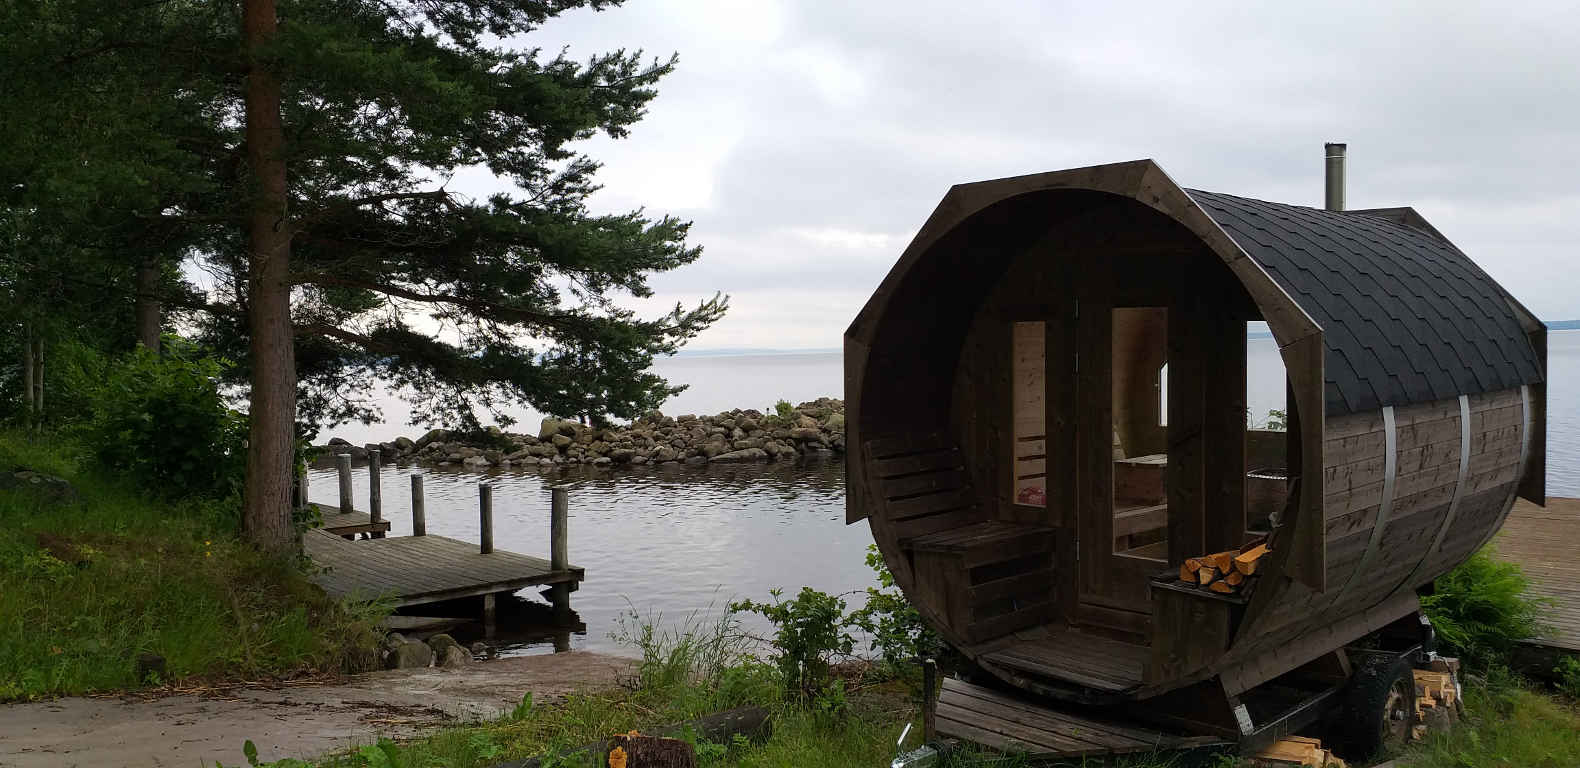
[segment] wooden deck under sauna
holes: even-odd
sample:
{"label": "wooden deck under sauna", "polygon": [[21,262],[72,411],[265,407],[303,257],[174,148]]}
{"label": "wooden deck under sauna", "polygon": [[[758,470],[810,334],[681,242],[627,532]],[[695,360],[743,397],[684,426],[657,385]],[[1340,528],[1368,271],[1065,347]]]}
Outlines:
{"label": "wooden deck under sauna", "polygon": [[1556,635],[1531,641],[1532,644],[1580,652],[1580,498],[1549,498],[1544,509],[1521,499],[1516,503],[1494,545],[1499,558],[1518,564],[1530,581],[1530,592],[1554,600],[1549,622],[1556,630]]}
{"label": "wooden deck under sauna", "polygon": [[572,566],[556,571],[546,559],[498,550],[482,555],[477,545],[437,535],[398,537],[353,541],[317,528],[304,536],[304,548],[321,570],[312,579],[334,597],[393,598],[395,608],[514,591],[532,586],[566,584],[572,591],[586,576],[583,568]]}

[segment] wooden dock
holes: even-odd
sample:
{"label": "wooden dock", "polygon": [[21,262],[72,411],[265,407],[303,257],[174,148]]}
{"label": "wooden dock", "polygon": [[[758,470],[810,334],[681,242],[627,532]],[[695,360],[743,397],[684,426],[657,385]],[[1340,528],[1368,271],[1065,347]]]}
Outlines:
{"label": "wooden dock", "polygon": [[1494,545],[1499,558],[1518,564],[1529,580],[1531,592],[1552,599],[1554,603],[1549,622],[1557,631],[1554,636],[1535,640],[1532,644],[1580,653],[1580,498],[1549,498],[1546,508],[1542,508],[1523,500],[1517,501]]}
{"label": "wooden dock", "polygon": [[320,529],[304,535],[304,548],[316,564],[325,569],[312,578],[331,595],[340,598],[388,598],[401,607],[514,591],[532,586],[566,584],[572,588],[585,577],[584,569],[574,566],[555,571],[548,560],[501,550],[482,555],[477,545],[442,536],[431,535],[351,541]]}
{"label": "wooden dock", "polygon": [[353,536],[359,534],[382,534],[390,531],[390,522],[384,519],[374,524],[369,513],[357,511],[343,512],[324,505],[314,504],[318,507],[323,524],[320,530],[340,536]]}
{"label": "wooden dock", "polygon": [[[484,626],[492,629],[497,595],[535,586],[551,586],[549,598],[557,613],[569,611],[569,595],[585,577],[585,570],[568,563],[568,495],[565,487],[552,487],[548,532],[550,559],[494,550],[492,488],[487,482],[479,484],[480,543],[472,544],[448,537],[427,535],[422,475],[411,475],[412,536],[389,538],[390,522],[382,518],[379,450],[369,448],[369,513],[353,509],[350,454],[337,454],[340,505],[335,509],[316,503],[323,525],[303,535],[303,550],[319,568],[311,578],[331,596],[343,599],[388,599],[397,608],[482,596]],[[299,478],[295,495],[298,504],[310,504],[305,475]]]}

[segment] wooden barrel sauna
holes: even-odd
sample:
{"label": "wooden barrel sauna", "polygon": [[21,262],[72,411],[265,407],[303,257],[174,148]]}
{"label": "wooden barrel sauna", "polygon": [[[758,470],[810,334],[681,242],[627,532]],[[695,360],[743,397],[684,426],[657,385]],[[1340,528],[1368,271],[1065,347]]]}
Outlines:
{"label": "wooden barrel sauna", "polygon": [[[866,519],[896,581],[942,636],[999,680],[1040,694],[1101,702],[1147,699],[1209,680],[1233,697],[1419,610],[1417,591],[1490,540],[1518,495],[1544,504],[1545,326],[1411,208],[1328,211],[1179,188],[1155,163],[1146,160],[957,185],[947,194],[845,334],[848,522]],[[1247,335],[1260,320],[1275,339],[1285,371],[1287,430],[1247,428]],[[1253,572],[1214,589],[1181,580],[1181,567],[1212,553],[1234,555],[1267,545]]]}

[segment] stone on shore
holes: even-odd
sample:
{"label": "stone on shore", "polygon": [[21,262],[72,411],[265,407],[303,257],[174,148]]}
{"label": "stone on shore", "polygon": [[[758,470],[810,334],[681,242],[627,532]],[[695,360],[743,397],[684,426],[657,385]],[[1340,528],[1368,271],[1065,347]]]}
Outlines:
{"label": "stone on shore", "polygon": [[711,462],[733,462],[760,461],[768,458],[767,452],[760,448],[747,448],[726,453],[720,454],[711,458]]}
{"label": "stone on shore", "polygon": [[386,658],[385,667],[391,669],[425,668],[432,665],[434,660],[434,651],[428,644],[414,640],[408,640],[393,649]]}

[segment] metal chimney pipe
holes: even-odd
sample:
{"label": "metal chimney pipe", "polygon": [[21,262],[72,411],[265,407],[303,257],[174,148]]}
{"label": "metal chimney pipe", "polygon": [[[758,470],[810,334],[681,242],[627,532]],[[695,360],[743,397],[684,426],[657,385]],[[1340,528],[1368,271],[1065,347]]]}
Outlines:
{"label": "metal chimney pipe", "polygon": [[1345,185],[1346,143],[1325,143],[1325,210],[1340,211],[1345,210]]}

